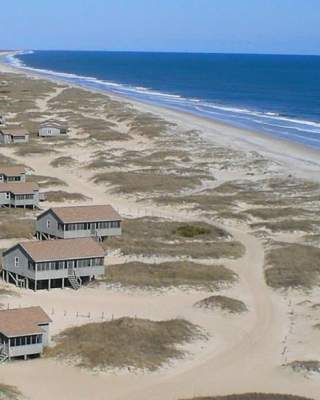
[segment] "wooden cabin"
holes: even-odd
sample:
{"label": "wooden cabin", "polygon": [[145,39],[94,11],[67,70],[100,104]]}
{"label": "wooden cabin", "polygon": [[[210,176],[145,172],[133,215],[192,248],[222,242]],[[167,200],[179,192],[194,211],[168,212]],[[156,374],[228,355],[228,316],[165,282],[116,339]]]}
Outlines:
{"label": "wooden cabin", "polygon": [[25,143],[29,141],[29,136],[30,136],[29,132],[25,129],[21,127],[8,127],[6,128],[0,128],[0,144],[14,144]]}
{"label": "wooden cabin", "polygon": [[18,208],[16,207],[29,208],[38,208],[40,199],[39,188],[37,184],[31,182],[29,183],[0,183],[0,207],[10,207]]}
{"label": "wooden cabin", "polygon": [[41,355],[45,347],[47,347],[49,343],[49,328],[52,321],[41,307],[30,307],[26,308],[21,308],[4,310],[0,310],[0,363],[13,358],[22,358],[26,359],[31,356]]}
{"label": "wooden cabin", "polygon": [[3,183],[25,183],[26,181],[26,171],[25,167],[21,166],[13,166],[11,167],[0,167],[0,184]]}
{"label": "wooden cabin", "polygon": [[63,288],[70,285],[74,290],[79,289],[84,282],[88,282],[99,276],[104,275],[104,265],[105,251],[97,241],[91,238],[23,242],[16,245],[3,252],[3,266],[2,277],[8,283],[12,283],[19,287],[23,287],[35,290],[42,289],[48,289],[56,287]]}
{"label": "wooden cabin", "polygon": [[101,240],[106,237],[117,236],[121,235],[121,217],[117,211],[110,205],[91,205],[87,206],[80,206],[58,207],[51,208],[38,215],[36,223],[36,234],[38,239],[47,239],[56,238],[63,239],[74,238],[93,237]]}
{"label": "wooden cabin", "polygon": [[68,126],[65,124],[57,121],[51,120],[41,123],[38,133],[39,137],[49,137],[66,136],[68,132]]}

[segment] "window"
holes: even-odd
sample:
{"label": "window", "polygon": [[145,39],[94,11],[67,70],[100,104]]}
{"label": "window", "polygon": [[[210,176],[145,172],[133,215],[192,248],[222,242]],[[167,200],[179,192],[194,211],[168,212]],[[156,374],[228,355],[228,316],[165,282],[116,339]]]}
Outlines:
{"label": "window", "polygon": [[46,224],[48,229],[49,228],[51,227],[51,222],[48,218]]}
{"label": "window", "polygon": [[6,192],[6,198],[7,200],[10,199],[10,193],[8,192]]}
{"label": "window", "polygon": [[19,267],[19,257],[15,257],[14,262],[15,267]]}

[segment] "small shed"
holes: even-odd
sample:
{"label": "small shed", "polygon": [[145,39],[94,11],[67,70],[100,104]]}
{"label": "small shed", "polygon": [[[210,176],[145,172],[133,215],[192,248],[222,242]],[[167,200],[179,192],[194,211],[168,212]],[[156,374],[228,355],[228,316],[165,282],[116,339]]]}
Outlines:
{"label": "small shed", "polygon": [[25,143],[29,141],[30,134],[27,130],[21,127],[9,127],[5,128],[0,128],[0,143],[5,144],[12,144]]}
{"label": "small shed", "polygon": [[21,357],[26,359],[30,356],[41,355],[44,349],[49,343],[49,328],[52,321],[41,307],[29,307],[25,308],[20,308],[4,310],[0,310],[0,362],[3,362],[9,359]]}
{"label": "small shed", "polygon": [[67,135],[68,131],[68,126],[64,123],[52,120],[50,120],[42,123],[41,123],[38,134],[41,137],[50,137],[63,136]]}

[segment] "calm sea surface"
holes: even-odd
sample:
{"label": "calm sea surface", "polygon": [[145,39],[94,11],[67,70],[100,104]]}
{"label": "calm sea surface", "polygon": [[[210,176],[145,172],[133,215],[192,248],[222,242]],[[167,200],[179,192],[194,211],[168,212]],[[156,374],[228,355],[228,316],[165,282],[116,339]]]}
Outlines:
{"label": "calm sea surface", "polygon": [[21,68],[35,69],[47,76],[55,76],[61,79],[88,87],[124,95],[141,101],[185,111],[217,120],[227,122],[239,127],[250,129],[300,143],[320,149],[320,57],[310,56],[237,55],[219,54],[101,52],[67,51],[35,51],[8,57],[7,62]]}

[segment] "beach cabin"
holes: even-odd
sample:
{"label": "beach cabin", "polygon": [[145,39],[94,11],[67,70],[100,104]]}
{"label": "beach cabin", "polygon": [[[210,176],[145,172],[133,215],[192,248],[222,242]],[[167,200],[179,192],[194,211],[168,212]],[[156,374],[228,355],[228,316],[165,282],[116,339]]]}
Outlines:
{"label": "beach cabin", "polygon": [[25,360],[29,357],[34,356],[39,356],[42,354],[44,347],[47,347],[49,343],[49,328],[52,321],[41,307],[30,307],[26,308],[18,308],[14,309],[0,310],[0,363],[15,358],[24,358]]}
{"label": "beach cabin", "polygon": [[36,241],[23,242],[14,246],[3,252],[2,278],[8,283],[12,283],[19,287],[29,288],[34,290],[56,288],[63,288],[70,285],[75,290],[79,289],[84,282],[88,282],[104,274],[104,265],[105,251],[97,241],[91,238],[81,238],[79,239]]}
{"label": "beach cabin", "polygon": [[90,205],[88,206],[80,206],[58,207],[51,208],[38,215],[36,223],[36,235],[38,239],[43,240],[54,238],[66,239],[75,238],[85,238],[92,237],[101,240],[106,237],[116,236],[121,235],[121,217],[115,209],[110,205]]}
{"label": "beach cabin", "polygon": [[50,121],[46,121],[41,124],[39,129],[38,134],[41,137],[49,137],[66,136],[68,132],[68,128],[66,124],[57,121],[51,120]]}
{"label": "beach cabin", "polygon": [[0,167],[0,184],[3,183],[22,183],[26,182],[26,172],[25,167],[21,166],[13,166],[11,167]]}
{"label": "beach cabin", "polygon": [[38,208],[40,198],[39,189],[38,185],[34,183],[0,183],[0,207],[10,207],[18,208],[16,207],[31,208]]}
{"label": "beach cabin", "polygon": [[0,144],[14,144],[25,143],[29,141],[29,137],[30,135],[28,131],[21,127],[3,128],[0,127]]}

